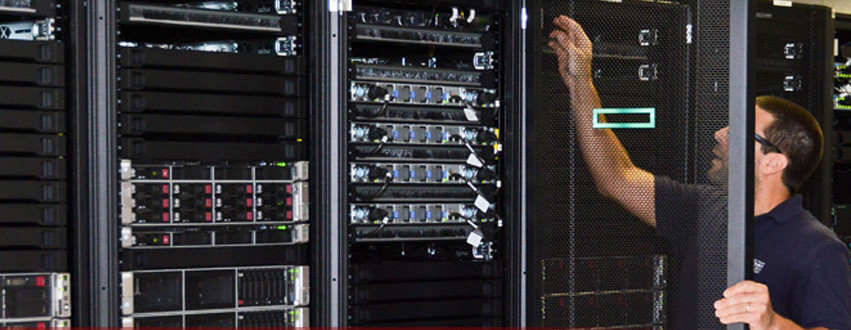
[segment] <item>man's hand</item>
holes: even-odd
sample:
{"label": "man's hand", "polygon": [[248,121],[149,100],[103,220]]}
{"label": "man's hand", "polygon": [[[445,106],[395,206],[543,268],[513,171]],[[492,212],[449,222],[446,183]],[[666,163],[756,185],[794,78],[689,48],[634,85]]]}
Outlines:
{"label": "man's hand", "polygon": [[742,323],[747,323],[752,330],[774,329],[787,321],[773,311],[771,304],[768,287],[762,284],[751,281],[742,281],[732,286],[723,292],[724,298],[715,302],[714,306],[716,310],[715,314],[723,324]]}
{"label": "man's hand", "polygon": [[558,64],[560,76],[566,85],[574,92],[574,88],[591,83],[592,44],[581,26],[575,21],[563,15],[554,19],[555,29],[548,35],[552,39],[548,45],[553,49],[558,58]]}

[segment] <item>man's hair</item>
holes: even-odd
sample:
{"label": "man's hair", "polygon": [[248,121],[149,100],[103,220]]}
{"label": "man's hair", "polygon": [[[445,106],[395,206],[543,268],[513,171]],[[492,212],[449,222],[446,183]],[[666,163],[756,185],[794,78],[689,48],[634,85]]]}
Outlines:
{"label": "man's hair", "polygon": [[[756,101],[757,106],[772,114],[774,120],[765,130],[765,138],[779,148],[788,160],[788,164],[782,175],[782,181],[791,193],[795,193],[806,180],[811,176],[818,166],[822,158],[824,141],[823,134],[818,122],[812,114],[802,107],[792,102],[782,98],[771,96],[759,96]],[[767,147],[761,146],[764,153]]]}

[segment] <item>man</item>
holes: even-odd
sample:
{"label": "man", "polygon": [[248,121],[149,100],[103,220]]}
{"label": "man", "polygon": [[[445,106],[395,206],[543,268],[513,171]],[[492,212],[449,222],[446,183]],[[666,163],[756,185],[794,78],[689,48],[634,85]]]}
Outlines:
{"label": "man", "polygon": [[[851,276],[848,263],[848,251],[835,235],[801,207],[801,196],[793,194],[814,171],[822,156],[823,140],[821,130],[812,115],[791,102],[776,97],[759,97],[755,112],[756,137],[754,201],[754,281],[743,281],[718,294],[724,287],[714,291],[713,296],[721,299],[714,303],[714,317],[723,324],[746,323],[753,329],[851,329]],[[715,157],[707,177],[717,186],[689,185],[675,182],[665,177],[656,176],[635,166],[612,130],[592,129],[592,110],[602,106],[591,75],[592,45],[579,23],[561,15],[553,21],[557,28],[549,35],[552,39],[549,46],[556,52],[560,76],[570,92],[578,144],[599,192],[618,203],[645,223],[657,229],[671,244],[678,263],[676,288],[672,288],[670,303],[675,329],[707,326],[701,319],[710,306],[698,306],[701,290],[714,281],[701,282],[703,263],[723,260],[724,255],[705,248],[715,234],[725,233],[726,227],[717,219],[726,219],[726,191],[728,137],[726,128],[714,134],[718,144],[713,151]]]}

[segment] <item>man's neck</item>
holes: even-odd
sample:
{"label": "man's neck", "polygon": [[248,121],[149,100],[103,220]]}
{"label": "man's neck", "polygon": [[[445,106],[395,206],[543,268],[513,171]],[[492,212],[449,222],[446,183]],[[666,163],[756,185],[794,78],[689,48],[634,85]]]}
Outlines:
{"label": "man's neck", "polygon": [[754,215],[757,216],[770,212],[772,210],[778,205],[782,203],[791,197],[791,195],[786,187],[781,185],[780,186],[774,185],[755,187],[754,196]]}

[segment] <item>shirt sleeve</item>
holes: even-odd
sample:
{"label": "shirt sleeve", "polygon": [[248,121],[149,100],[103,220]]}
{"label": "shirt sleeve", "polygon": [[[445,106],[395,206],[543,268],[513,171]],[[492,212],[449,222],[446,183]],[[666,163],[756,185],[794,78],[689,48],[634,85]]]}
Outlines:
{"label": "shirt sleeve", "polygon": [[693,239],[697,224],[697,212],[700,190],[697,185],[679,183],[665,176],[655,176],[655,217],[657,229],[660,235],[671,244],[673,251],[684,251],[689,240]]}
{"label": "shirt sleeve", "polygon": [[792,311],[801,322],[800,326],[805,328],[818,327],[825,327],[829,329],[851,329],[851,271],[849,271],[849,256],[847,248],[842,244],[833,240],[826,240],[810,253],[809,263],[805,263],[802,268],[798,270],[798,279],[791,295],[794,299],[789,303],[793,307]]}

